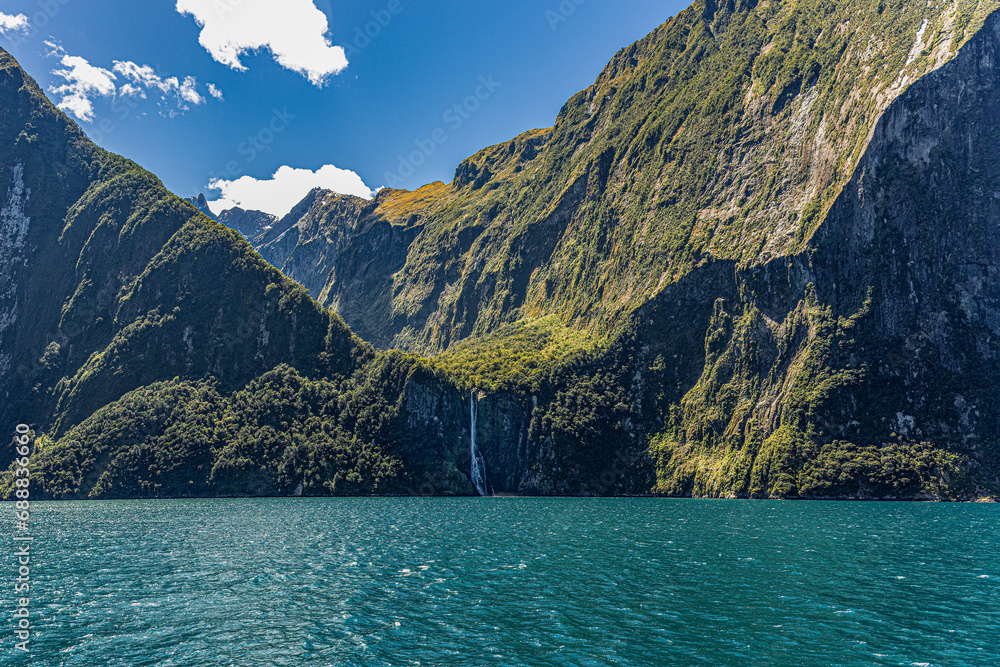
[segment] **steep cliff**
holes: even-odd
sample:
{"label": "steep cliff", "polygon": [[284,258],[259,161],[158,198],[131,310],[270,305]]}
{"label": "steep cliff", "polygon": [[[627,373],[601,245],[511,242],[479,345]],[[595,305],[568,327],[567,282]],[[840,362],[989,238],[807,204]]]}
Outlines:
{"label": "steep cliff", "polygon": [[[384,192],[372,207],[342,197],[342,204],[321,206],[283,242],[280,265],[375,343],[435,354],[470,336],[480,336],[521,318],[557,315],[566,325],[602,333],[616,328],[635,310],[703,262],[724,258],[748,266],[799,253],[851,178],[881,115],[914,81],[953,58],[997,4],[992,2],[956,2],[927,6],[909,3],[814,0],[807,2],[698,2],[614,58],[592,87],[571,98],[550,130],[535,130],[479,153],[460,164],[450,185],[434,184],[416,193]],[[368,296],[350,289],[359,272],[381,274],[380,308],[367,310],[358,304]],[[385,232],[385,223],[411,230],[412,242],[400,249],[407,238]],[[314,271],[315,259],[325,253],[322,271]]]}
{"label": "steep cliff", "polygon": [[[518,320],[554,316],[567,330],[604,343],[586,352],[592,372],[625,364],[586,395],[624,391],[622,420],[598,411],[603,441],[635,437],[648,443],[660,493],[705,495],[907,497],[978,493],[998,486],[996,435],[1000,423],[989,397],[998,380],[995,300],[997,227],[996,77],[997,3],[814,2],[700,2],[615,57],[593,87],[571,99],[551,130],[533,131],[463,161],[450,185],[433,184],[415,193],[385,191],[372,203],[314,193],[306,225],[289,225],[280,251],[281,266],[376,344],[445,354],[438,363],[470,387],[494,387],[523,370],[509,348],[490,346],[491,334],[524,327]],[[504,490],[565,489],[566,470],[536,477],[531,464],[508,454],[514,437],[534,456],[550,447],[551,431],[529,429],[555,406],[534,407],[530,383],[514,382],[517,407],[506,410],[521,430],[483,447],[487,459],[506,466]],[[454,345],[468,337],[475,352],[455,362]],[[600,458],[605,467],[615,460],[611,447]]]}

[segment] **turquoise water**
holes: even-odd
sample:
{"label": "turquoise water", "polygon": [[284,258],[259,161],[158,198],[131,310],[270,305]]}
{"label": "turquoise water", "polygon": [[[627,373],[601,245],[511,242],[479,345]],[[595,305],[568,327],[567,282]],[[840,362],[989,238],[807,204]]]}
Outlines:
{"label": "turquoise water", "polygon": [[[34,504],[32,518],[36,545],[32,609],[38,632],[29,657],[13,653],[12,623],[7,622],[0,663],[53,666],[154,665],[200,666],[459,665],[561,666],[740,665],[1000,665],[1000,507],[979,505],[792,503],[678,500],[538,499],[477,499],[231,500]],[[11,609],[12,560],[8,555],[3,582],[4,610]]]}

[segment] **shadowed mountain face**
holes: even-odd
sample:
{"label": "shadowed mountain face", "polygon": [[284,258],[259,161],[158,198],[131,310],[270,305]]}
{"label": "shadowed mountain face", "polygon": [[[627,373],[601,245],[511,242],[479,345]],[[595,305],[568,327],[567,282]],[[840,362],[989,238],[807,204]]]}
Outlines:
{"label": "shadowed mountain face", "polygon": [[208,202],[204,194],[201,194],[196,197],[191,197],[185,200],[190,203],[200,212],[210,219],[217,221],[217,216],[210,210]]}
{"label": "shadowed mountain face", "polygon": [[[470,399],[478,402],[476,437],[491,488],[510,493],[636,493],[760,497],[977,497],[1000,489],[1000,411],[992,397],[1000,379],[1000,85],[1000,17],[992,0],[915,7],[906,2],[700,2],[616,56],[592,87],[569,100],[552,129],[532,131],[463,161],[451,184],[434,183],[414,192],[383,190],[371,201],[315,190],[285,218],[240,229],[260,253],[171,196],[149,174],[92,146],[47,103],[8,58],[7,77],[19,80],[1,112],[4,266],[0,282],[0,379],[13,405],[46,431],[45,478],[52,496],[338,493],[470,493]],[[432,359],[372,349],[260,259],[261,255],[376,346],[436,354]],[[19,326],[31,298],[37,301],[44,325]],[[53,122],[27,124],[35,108],[50,114]],[[149,476],[166,465],[179,477]]]}
{"label": "shadowed mountain face", "polygon": [[275,216],[261,211],[251,210],[245,210],[238,207],[225,210],[216,216],[210,209],[204,193],[186,200],[202,213],[208,217],[238,232],[252,242],[259,236],[268,231],[278,220]]}
{"label": "shadowed mountain face", "polygon": [[278,220],[275,216],[261,211],[245,210],[237,207],[223,211],[217,217],[217,221],[240,233],[247,239],[252,241],[268,231]]}

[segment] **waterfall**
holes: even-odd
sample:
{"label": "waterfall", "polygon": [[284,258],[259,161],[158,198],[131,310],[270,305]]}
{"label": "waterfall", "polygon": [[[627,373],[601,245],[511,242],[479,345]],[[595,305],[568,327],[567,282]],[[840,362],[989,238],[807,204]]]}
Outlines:
{"label": "waterfall", "polygon": [[474,391],[470,396],[470,452],[471,456],[470,473],[470,478],[477,492],[481,496],[486,496],[490,495],[487,488],[486,481],[486,468],[484,459],[479,451],[476,443],[477,423],[477,403]]}

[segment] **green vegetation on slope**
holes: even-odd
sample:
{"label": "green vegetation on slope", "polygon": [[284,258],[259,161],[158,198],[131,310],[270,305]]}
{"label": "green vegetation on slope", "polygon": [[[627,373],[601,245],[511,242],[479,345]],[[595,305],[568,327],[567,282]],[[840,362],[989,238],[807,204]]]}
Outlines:
{"label": "green vegetation on slope", "polygon": [[[402,468],[399,460],[345,432],[338,424],[338,388],[327,381],[310,382],[285,365],[261,376],[245,388],[223,398],[213,382],[171,380],[139,389],[99,410],[56,442],[42,436],[32,456],[35,498],[98,498],[245,495],[333,495],[378,493],[393,489]],[[0,493],[6,497],[13,489],[10,474],[0,484]]]}
{"label": "green vegetation on slope", "polygon": [[552,382],[556,372],[576,359],[582,359],[600,347],[586,333],[564,327],[555,316],[536,320],[525,320],[503,327],[488,335],[459,344],[433,359],[432,363],[456,381],[457,386],[492,391],[514,391],[537,392]]}
{"label": "green vegetation on slope", "polygon": [[176,377],[195,382],[210,377],[227,393],[285,362],[312,374],[332,378],[348,375],[372,350],[354,337],[340,318],[318,306],[303,289],[267,264],[240,235],[210,220],[167,191],[158,179],[129,161],[94,147],[62,112],[56,110],[7,53],[0,50],[0,191],[11,203],[4,212],[4,226],[22,233],[0,247],[2,274],[0,349],[10,364],[0,364],[0,392],[6,399],[0,408],[3,424],[29,423],[56,439],[100,409],[134,390]]}
{"label": "green vegetation on slope", "polygon": [[[801,252],[854,172],[880,116],[915,81],[951,59],[1000,2],[964,0],[927,5],[897,0],[826,0],[720,3],[699,1],[643,39],[618,53],[593,85],[566,103],[551,130],[534,130],[473,155],[459,166],[451,185],[433,184],[412,193],[384,191],[375,206],[345,217],[335,206],[315,213],[321,224],[290,244],[281,266],[310,268],[330,234],[347,227],[353,232],[325,273],[304,281],[313,294],[345,315],[352,327],[378,344],[434,355],[469,337],[481,337],[521,319],[556,315],[565,325],[608,335],[664,288],[705,263],[725,259],[747,267]],[[406,248],[378,223],[416,230]]]}

